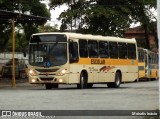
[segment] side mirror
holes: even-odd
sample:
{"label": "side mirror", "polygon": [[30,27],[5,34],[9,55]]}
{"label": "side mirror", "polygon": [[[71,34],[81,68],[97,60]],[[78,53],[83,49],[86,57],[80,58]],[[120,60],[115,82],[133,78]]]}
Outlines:
{"label": "side mirror", "polygon": [[23,52],[24,57],[26,57],[26,52]]}
{"label": "side mirror", "polygon": [[23,52],[23,56],[26,57],[26,50],[24,49],[21,51]]}
{"label": "side mirror", "polygon": [[78,62],[79,58],[78,51],[78,44],[75,42],[70,42],[69,45],[69,59],[70,63],[74,62]]}

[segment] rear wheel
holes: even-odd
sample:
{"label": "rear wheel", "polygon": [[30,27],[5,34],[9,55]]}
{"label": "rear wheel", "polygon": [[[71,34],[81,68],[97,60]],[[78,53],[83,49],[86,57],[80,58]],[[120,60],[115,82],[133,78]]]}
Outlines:
{"label": "rear wheel", "polygon": [[121,76],[120,72],[116,72],[115,77],[115,82],[111,82],[107,83],[107,86],[110,88],[118,88],[120,86],[121,80]]}

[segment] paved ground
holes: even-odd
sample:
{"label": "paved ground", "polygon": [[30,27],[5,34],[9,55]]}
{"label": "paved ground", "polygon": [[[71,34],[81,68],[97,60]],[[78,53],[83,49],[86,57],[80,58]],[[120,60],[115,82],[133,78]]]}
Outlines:
{"label": "paved ground", "polygon": [[[4,82],[4,79],[0,81],[0,99],[1,101],[0,106],[1,110],[158,110],[160,105],[159,104],[159,80],[146,82],[146,81],[135,83],[137,82],[122,84],[120,88],[116,89],[107,88],[106,84],[101,85],[101,84],[94,85],[93,89],[82,89],[84,90],[76,89],[76,85],[60,85],[60,89],[46,90],[45,91],[45,87],[41,85],[36,86],[28,84],[25,79],[17,81],[17,87],[12,89],[11,85],[11,81],[6,79]],[[144,118],[144,116],[140,117],[141,116],[131,117],[127,116],[123,117],[118,116],[114,117],[105,117],[101,116],[95,117],[89,116],[71,117],[73,116],[61,117],[57,117],[57,116],[53,118],[59,119],[63,118],[64,119],[94,119],[111,119],[109,118],[118,119],[129,119],[127,118],[136,119],[138,118],[143,119],[150,119],[148,118]]]}

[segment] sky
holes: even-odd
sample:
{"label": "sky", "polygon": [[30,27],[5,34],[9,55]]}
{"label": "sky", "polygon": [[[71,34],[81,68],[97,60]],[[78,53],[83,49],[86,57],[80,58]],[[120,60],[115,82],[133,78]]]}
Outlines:
{"label": "sky", "polygon": [[59,27],[61,25],[61,21],[58,21],[57,19],[61,13],[65,10],[67,10],[68,7],[65,5],[61,5],[63,6],[57,7],[56,6],[55,10],[52,10],[50,11],[51,15],[51,20],[46,23],[52,26],[55,24],[58,24]]}
{"label": "sky", "polygon": [[[61,24],[61,23],[62,22],[57,19],[61,13],[65,10],[67,10],[68,7],[65,5],[61,5],[63,6],[59,6],[54,9],[55,10],[50,10],[51,16],[51,20],[49,20],[46,24],[51,26],[55,26],[53,25],[58,24],[59,28]],[[48,2],[49,4],[49,0],[45,0],[41,2],[44,3],[45,3],[48,9],[49,9]]]}

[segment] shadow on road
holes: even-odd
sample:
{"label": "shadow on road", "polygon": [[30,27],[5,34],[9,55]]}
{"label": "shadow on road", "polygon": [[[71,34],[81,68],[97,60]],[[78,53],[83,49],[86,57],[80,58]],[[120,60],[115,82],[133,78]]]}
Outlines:
{"label": "shadow on road", "polygon": [[[7,90],[46,90],[44,84],[30,84],[28,83],[28,79],[20,79],[16,80],[16,87],[12,87],[12,83],[11,79],[0,79],[0,89]],[[132,88],[134,88],[129,85],[130,84],[136,85],[138,84],[145,83],[149,83],[154,81],[158,81],[156,80],[148,81],[144,80],[140,80],[142,81],[136,82],[122,83],[120,87],[118,88],[109,88],[108,89],[107,84],[94,84],[92,88],[82,89],[77,89],[77,86],[75,85],[59,85],[59,88],[54,88],[50,90],[100,90],[104,89],[109,90],[119,90]],[[125,86],[123,85],[126,84]]]}

